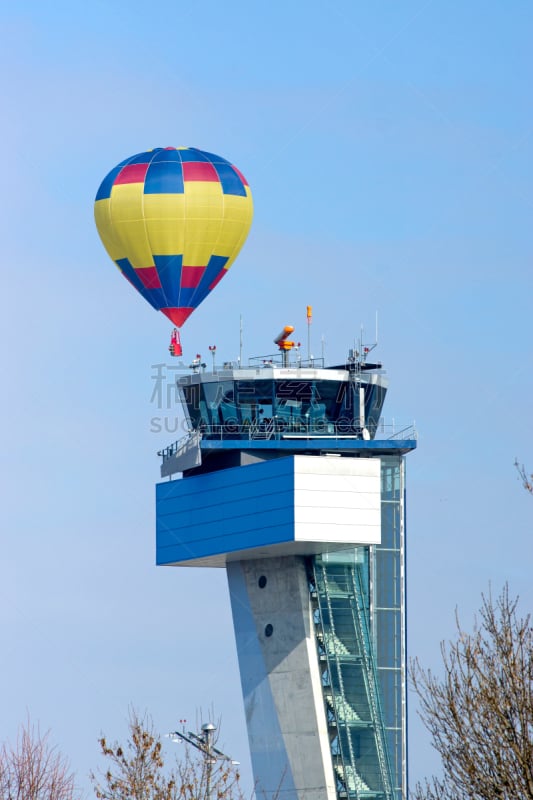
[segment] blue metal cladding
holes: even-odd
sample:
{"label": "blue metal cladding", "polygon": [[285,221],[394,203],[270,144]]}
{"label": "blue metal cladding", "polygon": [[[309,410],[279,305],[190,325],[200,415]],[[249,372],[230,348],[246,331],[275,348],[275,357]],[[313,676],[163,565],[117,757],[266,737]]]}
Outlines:
{"label": "blue metal cladding", "polygon": [[170,564],[294,540],[294,458],[291,456],[158,484],[156,488],[156,535],[157,549],[156,560],[159,565]]}

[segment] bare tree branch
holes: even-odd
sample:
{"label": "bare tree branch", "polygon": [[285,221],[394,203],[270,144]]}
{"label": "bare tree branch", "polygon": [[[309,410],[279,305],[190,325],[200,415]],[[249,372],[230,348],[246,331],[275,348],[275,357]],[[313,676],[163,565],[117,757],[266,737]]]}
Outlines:
{"label": "bare tree branch", "polygon": [[529,493],[533,494],[533,474],[527,474],[524,465],[519,463],[517,458],[515,460],[514,465],[518,472],[521,481],[523,486]]}
{"label": "bare tree branch", "polygon": [[411,680],[420,702],[420,716],[431,737],[432,744],[441,756],[444,777],[417,786],[413,795],[416,800],[460,800],[520,800],[533,797],[533,633],[528,615],[524,620],[517,616],[517,599],[510,600],[506,585],[497,600],[484,596],[479,616],[472,633],[465,633],[457,617],[457,641],[441,644],[444,677],[437,677],[430,670],[424,671],[416,660],[412,662]]}
{"label": "bare tree branch", "polygon": [[0,795],[3,800],[74,800],[78,795],[73,774],[65,757],[50,742],[49,731],[42,735],[38,726],[32,725],[29,720],[21,727],[15,747],[4,743],[0,751]]}

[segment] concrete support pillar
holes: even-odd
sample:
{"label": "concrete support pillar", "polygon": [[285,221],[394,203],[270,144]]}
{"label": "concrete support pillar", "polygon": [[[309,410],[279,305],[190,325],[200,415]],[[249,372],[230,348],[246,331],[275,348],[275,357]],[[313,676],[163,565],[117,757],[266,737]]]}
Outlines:
{"label": "concrete support pillar", "polygon": [[304,558],[296,555],[227,563],[227,570],[248,732],[258,798],[270,798],[279,790],[279,800],[335,800],[336,794],[308,585]]}

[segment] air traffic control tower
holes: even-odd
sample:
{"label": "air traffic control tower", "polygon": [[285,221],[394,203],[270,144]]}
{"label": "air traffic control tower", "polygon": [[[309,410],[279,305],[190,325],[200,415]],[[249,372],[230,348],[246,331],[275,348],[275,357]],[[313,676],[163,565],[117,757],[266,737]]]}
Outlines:
{"label": "air traffic control tower", "polygon": [[327,800],[348,799],[403,800],[407,796],[405,606],[405,455],[416,447],[413,428],[387,435],[380,420],[388,382],[379,364],[369,363],[366,349],[350,352],[344,363],[326,368],[320,359],[304,361],[283,345],[276,356],[250,360],[249,365],[226,363],[210,372],[198,361],[177,382],[190,421],[190,434],[162,452],[161,482],[157,487],[157,564],[171,566],[225,568],[227,572],[251,755],[258,797],[271,798],[279,788],[279,800]]}

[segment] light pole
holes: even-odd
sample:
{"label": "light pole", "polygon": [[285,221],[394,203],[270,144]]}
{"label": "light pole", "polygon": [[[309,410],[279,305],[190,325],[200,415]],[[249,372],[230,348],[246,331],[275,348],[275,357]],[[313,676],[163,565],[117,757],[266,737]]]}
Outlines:
{"label": "light pole", "polygon": [[213,723],[209,722],[202,725],[200,734],[194,733],[190,731],[175,731],[166,735],[174,741],[183,741],[193,746],[202,753],[204,760],[206,779],[206,787],[205,800],[211,800],[211,785],[213,765],[218,761],[225,761],[235,766],[241,763],[232,759],[214,746],[214,734],[217,728]]}
{"label": "light pole", "polygon": [[202,731],[204,735],[205,749],[206,777],[206,800],[211,800],[211,779],[213,763],[214,763],[212,751],[214,732],[217,728],[211,723],[206,723],[202,725]]}

